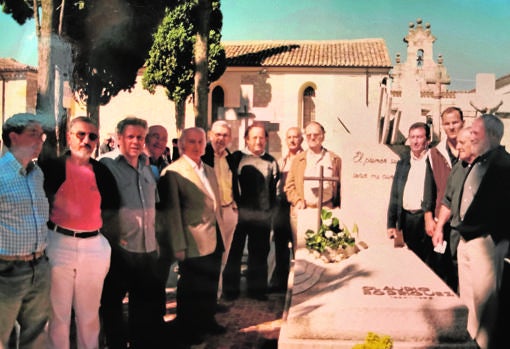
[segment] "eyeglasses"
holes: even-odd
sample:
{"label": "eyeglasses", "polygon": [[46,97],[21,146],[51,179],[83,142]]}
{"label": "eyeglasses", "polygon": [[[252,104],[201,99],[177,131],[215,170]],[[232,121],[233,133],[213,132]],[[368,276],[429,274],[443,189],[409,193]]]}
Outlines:
{"label": "eyeglasses", "polygon": [[34,131],[29,131],[25,133],[31,138],[40,140],[44,143],[47,138],[47,136],[45,133],[41,133],[37,131],[33,130]]}
{"label": "eyeglasses", "polygon": [[96,141],[98,139],[98,135],[95,133],[89,133],[81,131],[77,131],[79,132],[75,132],[71,133],[74,134],[81,140],[83,140],[88,134],[88,138],[92,141]]}

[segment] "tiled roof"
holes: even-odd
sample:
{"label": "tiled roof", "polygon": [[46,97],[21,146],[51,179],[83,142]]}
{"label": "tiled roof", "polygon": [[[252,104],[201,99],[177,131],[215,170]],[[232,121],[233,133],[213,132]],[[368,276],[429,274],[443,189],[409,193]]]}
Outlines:
{"label": "tiled roof", "polygon": [[236,42],[223,42],[226,52],[227,66],[284,67],[381,67],[388,68],[392,66],[384,39],[360,39],[356,40],[312,41],[258,41]]}
{"label": "tiled roof", "polygon": [[14,59],[10,58],[0,58],[0,71],[5,72],[10,72],[31,71],[37,71],[37,68],[19,62]]}
{"label": "tiled roof", "polygon": [[496,89],[499,89],[504,87],[508,85],[510,85],[510,74],[503,76],[497,79],[496,78],[495,86],[496,84]]}

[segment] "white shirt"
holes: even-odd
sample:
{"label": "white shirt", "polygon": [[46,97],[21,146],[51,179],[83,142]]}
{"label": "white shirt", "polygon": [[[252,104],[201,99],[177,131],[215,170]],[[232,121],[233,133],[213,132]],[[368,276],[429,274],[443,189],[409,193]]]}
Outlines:
{"label": "white shirt", "polygon": [[426,163],[428,152],[424,152],[420,158],[416,158],[411,152],[411,157],[410,162],[411,164],[404,190],[403,197],[403,209],[410,211],[422,209],[422,204],[424,191],[426,171]]}
{"label": "white shirt", "polygon": [[[319,177],[320,173],[320,167],[323,166],[323,177],[333,177],[333,169],[330,154],[324,149],[323,149],[318,155],[311,151],[306,151],[306,166],[304,174],[305,177]],[[319,181],[315,180],[304,180],[304,196],[306,204],[318,204],[319,190]],[[333,196],[332,181],[323,181],[323,194],[322,198],[323,203],[332,200]]]}
{"label": "white shirt", "polygon": [[214,201],[214,207],[216,210],[217,201],[209,181],[205,173],[204,167],[201,161],[200,165],[187,156],[187,155],[184,154],[182,155],[185,159],[192,167],[211,197]]}

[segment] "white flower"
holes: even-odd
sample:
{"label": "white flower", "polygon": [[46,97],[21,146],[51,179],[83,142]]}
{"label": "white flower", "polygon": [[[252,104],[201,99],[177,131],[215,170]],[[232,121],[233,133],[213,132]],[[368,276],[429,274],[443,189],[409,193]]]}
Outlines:
{"label": "white flower", "polygon": [[328,231],[325,232],[325,237],[330,239],[331,238],[334,236],[333,232],[328,230]]}
{"label": "white flower", "polygon": [[328,219],[323,220],[323,224],[329,227],[330,226],[331,226],[333,222],[332,218],[328,218]]}

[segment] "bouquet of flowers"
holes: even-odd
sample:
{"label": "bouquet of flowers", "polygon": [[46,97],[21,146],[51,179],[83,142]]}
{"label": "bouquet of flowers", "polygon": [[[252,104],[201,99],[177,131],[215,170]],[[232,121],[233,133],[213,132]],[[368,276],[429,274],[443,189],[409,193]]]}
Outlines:
{"label": "bouquet of flowers", "polygon": [[309,251],[328,262],[334,262],[342,260],[359,251],[355,243],[356,241],[353,234],[358,234],[358,227],[355,223],[352,230],[352,235],[347,227],[336,217],[334,217],[332,211],[324,208],[321,211],[321,225],[318,231],[314,231],[310,229],[305,232],[306,246]]}

